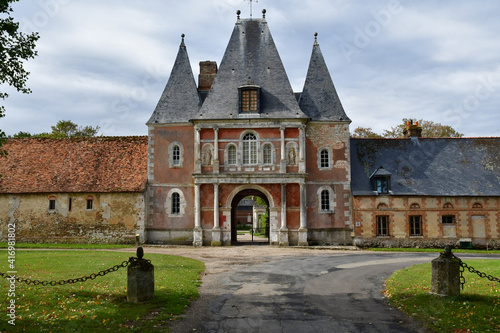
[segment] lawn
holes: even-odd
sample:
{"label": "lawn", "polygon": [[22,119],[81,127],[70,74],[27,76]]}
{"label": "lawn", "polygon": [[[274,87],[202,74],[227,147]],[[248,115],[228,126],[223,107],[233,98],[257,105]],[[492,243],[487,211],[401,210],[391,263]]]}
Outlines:
{"label": "lawn", "polygon": [[[459,297],[441,297],[430,294],[431,286],[431,275],[432,271],[430,262],[425,264],[417,265],[396,272],[387,280],[385,293],[391,305],[400,309],[412,316],[420,319],[426,323],[427,327],[436,332],[500,332],[500,283],[492,282],[487,279],[479,277],[466,271],[464,275],[466,283]],[[500,274],[500,260],[467,260],[463,261],[478,270],[498,278]]]}
{"label": "lawn", "polygon": [[[155,268],[155,297],[151,302],[136,304],[126,302],[127,268],[122,268],[117,271],[82,283],[68,284],[61,286],[28,286],[17,282],[15,291],[16,315],[15,327],[8,324],[7,310],[2,311],[4,318],[0,318],[0,332],[104,332],[108,331],[121,332],[145,332],[153,330],[165,331],[169,321],[174,320],[186,310],[192,300],[197,299],[201,273],[205,268],[204,263],[188,258],[146,253],[144,257],[151,260]],[[120,264],[132,254],[126,253],[95,251],[27,251],[17,251],[15,263],[18,277],[56,281],[87,276]],[[0,272],[8,272],[7,250],[0,263]],[[1,279],[0,288],[5,291],[9,290],[7,279]],[[2,308],[7,309],[9,299],[5,295],[2,299]]]}
{"label": "lawn", "polygon": [[[16,243],[16,248],[19,249],[42,249],[40,248],[47,249],[111,249],[128,248],[135,247],[134,245],[120,244],[68,244],[60,243],[62,244],[39,243]],[[0,249],[4,248],[8,248],[8,242],[0,242]]]}

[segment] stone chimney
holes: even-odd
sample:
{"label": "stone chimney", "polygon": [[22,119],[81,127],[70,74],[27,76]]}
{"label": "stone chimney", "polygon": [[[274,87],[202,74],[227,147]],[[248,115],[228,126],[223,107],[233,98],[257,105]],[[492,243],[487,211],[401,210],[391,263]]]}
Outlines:
{"label": "stone chimney", "polygon": [[422,129],[419,125],[417,120],[414,124],[413,121],[414,120],[410,120],[406,123],[406,127],[404,131],[403,132],[405,138],[418,137],[418,138],[422,137]]}
{"label": "stone chimney", "polygon": [[198,81],[198,90],[203,102],[205,98],[206,98],[217,73],[218,68],[217,67],[217,63],[214,61],[202,61],[199,63],[200,67],[200,71]]}

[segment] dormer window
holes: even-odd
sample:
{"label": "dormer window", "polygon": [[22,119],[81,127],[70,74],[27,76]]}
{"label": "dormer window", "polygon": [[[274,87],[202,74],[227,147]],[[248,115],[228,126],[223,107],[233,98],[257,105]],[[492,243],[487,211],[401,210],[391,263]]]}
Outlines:
{"label": "dormer window", "polygon": [[239,88],[240,106],[240,113],[260,113],[260,87],[255,85],[249,80],[248,84]]}
{"label": "dormer window", "polygon": [[386,170],[382,167],[379,167],[371,176],[370,178],[372,182],[373,190],[375,191],[379,194],[388,194],[391,188],[390,183],[391,173]]}

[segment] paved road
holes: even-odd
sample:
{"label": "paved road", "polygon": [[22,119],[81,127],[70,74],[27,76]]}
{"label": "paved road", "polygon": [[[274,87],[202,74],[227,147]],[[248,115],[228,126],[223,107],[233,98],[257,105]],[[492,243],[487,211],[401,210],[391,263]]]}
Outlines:
{"label": "paved road", "polygon": [[413,321],[397,310],[390,308],[382,294],[384,281],[396,270],[419,263],[432,261],[438,254],[408,253],[385,253],[354,251],[341,251],[253,246],[207,248],[156,248],[146,249],[146,252],[177,254],[203,260],[208,268],[202,280],[201,297],[190,307],[183,320],[174,322],[170,332],[204,332],[208,333],[239,332],[284,332],[288,333],[327,332],[425,332],[418,323]]}

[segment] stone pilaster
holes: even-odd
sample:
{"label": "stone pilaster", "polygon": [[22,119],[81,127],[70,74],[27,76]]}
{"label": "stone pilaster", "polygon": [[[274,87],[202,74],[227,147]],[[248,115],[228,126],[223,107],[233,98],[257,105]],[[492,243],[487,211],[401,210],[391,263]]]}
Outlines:
{"label": "stone pilaster", "polygon": [[281,184],[281,226],[279,232],[279,245],[282,246],[289,246],[288,234],[287,221],[286,208],[287,210],[286,199],[286,184]]}
{"label": "stone pilaster", "polygon": [[300,184],[300,227],[298,233],[299,238],[298,243],[299,246],[308,246],[307,233],[307,217],[306,194],[306,185],[304,184]]}

